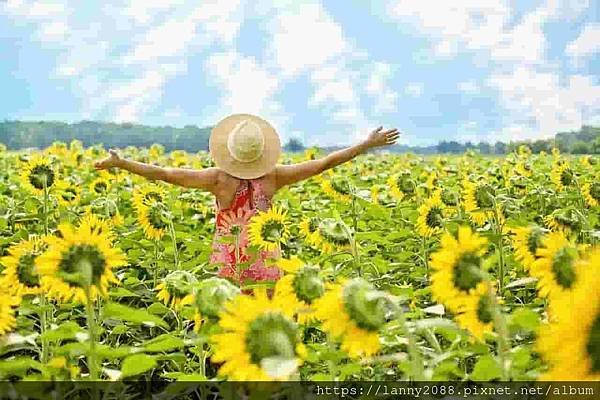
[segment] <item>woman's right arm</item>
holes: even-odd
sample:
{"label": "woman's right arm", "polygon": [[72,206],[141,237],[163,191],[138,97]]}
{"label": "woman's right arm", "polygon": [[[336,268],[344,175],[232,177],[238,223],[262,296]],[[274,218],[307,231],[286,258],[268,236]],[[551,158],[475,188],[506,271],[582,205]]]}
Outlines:
{"label": "woman's right arm", "polygon": [[218,168],[209,168],[200,170],[196,170],[179,168],[166,168],[121,158],[117,152],[111,149],[109,152],[109,157],[94,164],[95,168],[99,170],[115,167],[123,169],[135,174],[146,178],[150,180],[158,180],[184,187],[202,189],[213,192],[217,181]]}

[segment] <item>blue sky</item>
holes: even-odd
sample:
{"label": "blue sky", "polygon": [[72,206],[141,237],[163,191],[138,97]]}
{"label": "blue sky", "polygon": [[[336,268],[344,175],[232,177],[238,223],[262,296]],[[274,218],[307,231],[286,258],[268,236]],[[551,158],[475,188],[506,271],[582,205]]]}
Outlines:
{"label": "blue sky", "polygon": [[83,119],[165,125],[211,125],[230,113],[245,112],[261,115],[273,123],[284,138],[298,137],[308,144],[353,144],[377,125],[394,126],[403,132],[402,143],[424,145],[444,139],[486,141],[548,138],[558,131],[577,129],[583,124],[600,124],[600,0],[501,1],[471,0],[444,2],[437,0],[349,1],[238,1],[132,0],[91,2],[73,1],[3,0],[0,5],[0,119],[79,121]]}

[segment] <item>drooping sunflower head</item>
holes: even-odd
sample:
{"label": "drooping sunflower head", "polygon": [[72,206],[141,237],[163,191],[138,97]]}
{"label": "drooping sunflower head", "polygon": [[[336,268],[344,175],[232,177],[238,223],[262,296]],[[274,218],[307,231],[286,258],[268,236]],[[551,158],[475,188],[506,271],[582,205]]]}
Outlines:
{"label": "drooping sunflower head", "polygon": [[538,289],[541,297],[549,297],[554,298],[572,289],[579,277],[579,272],[576,267],[579,256],[579,249],[567,237],[562,231],[548,233],[542,240],[542,244],[536,251],[537,258],[532,264],[530,268],[530,274],[538,279]]}
{"label": "drooping sunflower head", "polygon": [[436,253],[432,254],[430,264],[434,270],[431,278],[432,282],[431,288],[434,298],[444,304],[452,311],[459,312],[464,305],[464,301],[483,279],[482,275],[483,255],[486,250],[487,240],[471,230],[469,227],[460,226],[457,239],[449,231],[441,236],[441,247]]}
{"label": "drooping sunflower head", "polygon": [[323,252],[329,252],[336,248],[345,247],[350,244],[350,236],[347,228],[342,221],[331,218],[324,218],[319,224],[318,231],[321,238],[321,247]]}
{"label": "drooping sunflower head", "polygon": [[346,283],[343,290],[343,297],[344,307],[349,316],[356,324],[360,328],[371,331],[377,331],[383,327],[386,323],[394,319],[399,311],[398,307],[387,293],[375,289],[372,284],[360,278],[355,278]]}
{"label": "drooping sunflower head", "polygon": [[414,180],[413,180],[409,171],[403,171],[395,175],[391,175],[388,179],[387,183],[390,188],[391,193],[393,197],[397,200],[401,200],[407,197],[412,197],[416,192],[417,185]]}
{"label": "drooping sunflower head", "polygon": [[600,248],[596,247],[585,256],[577,261],[575,267],[581,275],[572,289],[552,299],[553,319],[550,324],[543,326],[540,330],[537,345],[538,351],[549,364],[550,370],[540,378],[544,380],[577,381],[600,381],[600,293],[598,289],[600,285]]}
{"label": "drooping sunflower head", "polygon": [[106,296],[109,283],[118,281],[113,273],[113,269],[126,264],[126,258],[119,248],[113,245],[110,235],[92,230],[88,224],[83,224],[75,229],[71,226],[66,224],[60,224],[59,229],[62,237],[48,237],[49,248],[39,256],[37,262],[38,272],[41,276],[42,287],[51,297],[64,301],[74,300],[83,301],[94,299],[99,295]]}
{"label": "drooping sunflower head", "polygon": [[444,214],[445,206],[441,199],[441,195],[439,191],[437,191],[418,208],[419,214],[416,225],[418,233],[422,236],[429,237],[438,233],[443,228],[444,220]]}
{"label": "drooping sunflower head", "polygon": [[219,370],[219,375],[228,377],[233,380],[257,381],[278,380],[285,380],[294,375],[306,354],[304,347],[300,339],[300,331],[292,318],[294,310],[285,297],[276,296],[268,297],[265,290],[255,290],[254,296],[237,296],[232,301],[228,302],[219,322],[223,332],[212,336],[215,351],[212,360],[223,364]]}
{"label": "drooping sunflower head", "polygon": [[537,257],[537,250],[541,247],[544,236],[547,232],[547,230],[536,225],[511,229],[514,234],[513,243],[516,258],[522,263],[526,270],[528,270]]}
{"label": "drooping sunflower head", "polygon": [[201,281],[197,283],[194,289],[194,303],[199,314],[204,317],[216,319],[223,310],[226,303],[234,298],[241,293],[239,287],[227,280],[216,277],[212,277]]}
{"label": "drooping sunflower head", "polygon": [[327,180],[323,180],[321,184],[323,189],[328,195],[337,200],[342,202],[346,202],[351,201],[352,189],[353,191],[350,181],[344,177],[338,176],[334,176]]}
{"label": "drooping sunflower head", "polygon": [[145,207],[149,207],[157,203],[161,204],[165,202],[166,196],[164,189],[160,186],[156,185],[145,185],[133,192],[133,203],[137,210]]}
{"label": "drooping sunflower head", "polygon": [[287,273],[277,283],[275,289],[277,295],[288,299],[290,304],[294,304],[296,309],[299,323],[304,324],[314,320],[314,310],[311,306],[312,303],[323,295],[325,290],[325,285],[320,275],[320,271],[319,267],[305,264],[296,257],[290,259],[280,259],[277,265]]}
{"label": "drooping sunflower head", "polygon": [[80,226],[86,226],[86,230],[87,229],[94,233],[99,234],[104,234],[112,237],[111,224],[106,220],[100,217],[93,212],[92,208],[88,208],[83,216],[80,218],[79,223]]}
{"label": "drooping sunflower head", "polygon": [[3,257],[0,262],[4,267],[2,280],[6,283],[6,289],[13,295],[21,296],[37,294],[41,292],[40,277],[37,270],[37,257],[47,249],[46,237],[32,236],[27,240],[25,240],[11,246],[8,250],[8,255]]}
{"label": "drooping sunflower head", "polygon": [[593,182],[589,182],[585,183],[582,187],[582,193],[585,199],[587,204],[591,207],[596,207],[600,206],[600,182],[595,181]]}
{"label": "drooping sunflower head", "polygon": [[260,248],[268,251],[272,251],[278,248],[280,244],[285,242],[289,236],[289,227],[290,223],[287,217],[287,212],[280,207],[274,206],[266,212],[260,211],[251,218],[248,230],[251,244],[256,245]]}
{"label": "drooping sunflower head", "polygon": [[583,217],[579,211],[574,207],[567,207],[567,208],[555,210],[549,215],[543,218],[547,226],[554,231],[562,231],[567,233],[574,232],[578,232],[582,229],[584,222]]}
{"label": "drooping sunflower head", "polygon": [[182,270],[177,270],[171,272],[165,277],[161,283],[156,286],[155,290],[158,291],[157,298],[166,305],[176,310],[180,309],[183,305],[192,304],[194,299],[193,292],[194,288],[198,283],[196,277],[188,271]]}
{"label": "drooping sunflower head", "polygon": [[490,218],[495,202],[495,189],[484,181],[480,181],[479,183],[475,183],[467,179],[463,180],[463,200],[464,208],[475,223],[481,226]]}
{"label": "drooping sunflower head", "polygon": [[81,191],[80,186],[72,182],[62,181],[57,184],[58,192],[56,197],[61,205],[66,206],[71,206],[76,205],[79,203],[81,196]]}
{"label": "drooping sunflower head", "polygon": [[107,194],[109,192],[111,185],[110,186],[110,181],[103,177],[98,177],[91,182],[89,188],[90,192],[98,196]]}
{"label": "drooping sunflower head", "polygon": [[0,293],[0,336],[11,331],[15,328],[16,324],[15,311],[15,307],[18,306],[21,300],[19,296],[7,294],[9,293]]}
{"label": "drooping sunflower head", "polygon": [[570,186],[575,182],[574,177],[573,171],[569,167],[568,163],[564,162],[562,163],[554,163],[551,173],[551,178],[554,183],[559,191],[561,191]]}
{"label": "drooping sunflower head", "polygon": [[493,331],[494,308],[495,304],[492,291],[488,282],[481,282],[476,286],[471,295],[465,298],[461,313],[456,316],[457,323],[463,328],[468,330],[475,338],[481,341],[484,339],[485,334]]}
{"label": "drooping sunflower head", "polygon": [[21,175],[21,181],[24,186],[33,193],[38,194],[43,194],[45,189],[46,190],[53,188],[58,181],[57,173],[48,159],[35,153],[23,167],[23,171]]}
{"label": "drooping sunflower head", "polygon": [[159,241],[163,238],[169,225],[166,216],[166,212],[164,204],[155,202],[150,206],[148,206],[141,204],[137,207],[137,218],[147,238],[152,240]]}

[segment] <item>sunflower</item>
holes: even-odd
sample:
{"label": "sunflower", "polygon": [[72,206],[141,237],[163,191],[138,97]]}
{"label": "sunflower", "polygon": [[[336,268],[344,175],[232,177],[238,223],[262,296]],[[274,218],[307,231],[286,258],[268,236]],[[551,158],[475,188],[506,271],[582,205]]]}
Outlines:
{"label": "sunflower", "polygon": [[313,160],[315,160],[319,154],[319,149],[315,147],[311,147],[311,148],[306,149],[304,153],[304,159],[308,161]]}
{"label": "sunflower", "polygon": [[540,378],[544,380],[575,381],[600,381],[600,375],[600,248],[596,247],[584,258],[577,261],[575,268],[579,271],[580,275],[570,291],[554,299],[555,321],[541,328],[537,345],[538,352],[550,363],[550,370]]}
{"label": "sunflower", "polygon": [[318,230],[319,226],[319,222],[318,218],[314,217],[303,218],[303,219],[299,224],[299,228],[300,232],[304,237],[308,244],[314,247],[319,247],[322,239],[321,238]]}
{"label": "sunflower", "polygon": [[279,245],[287,239],[289,235],[289,227],[290,223],[287,218],[287,212],[276,206],[265,212],[260,211],[251,218],[248,229],[249,238],[252,245],[256,245],[260,248],[267,251],[273,251],[279,248]]}
{"label": "sunflower", "polygon": [[431,289],[433,297],[439,302],[444,303],[452,312],[461,312],[467,298],[483,279],[481,274],[482,270],[483,256],[486,251],[487,240],[481,237],[465,225],[458,228],[458,238],[447,232],[441,236],[441,247],[436,253],[432,254],[430,264],[434,270],[431,279]]}
{"label": "sunflower", "polygon": [[370,194],[371,202],[374,204],[380,204],[380,185],[374,185],[371,187]]}
{"label": "sunflower", "polygon": [[138,221],[141,226],[143,231],[147,238],[151,240],[160,241],[165,234],[168,227],[168,223],[165,220],[163,213],[163,207],[161,203],[156,203],[152,206],[148,206],[141,204],[137,206],[137,217]]}
{"label": "sunflower", "polygon": [[538,289],[540,297],[546,297],[555,298],[570,290],[578,280],[580,271],[578,270],[576,261],[579,257],[579,249],[567,237],[564,233],[560,232],[552,232],[542,239],[542,246],[538,248],[536,254],[538,258],[531,265],[530,270],[530,274],[538,279]]}
{"label": "sunflower", "polygon": [[78,204],[81,198],[81,190],[79,186],[71,182],[62,181],[57,184],[57,189],[58,189],[56,198],[57,198],[60,205],[67,206],[73,206]]}
{"label": "sunflower", "polygon": [[287,273],[287,274],[278,281],[275,287],[275,293],[280,296],[289,297],[289,304],[294,304],[294,309],[298,311],[298,323],[305,324],[314,319],[314,311],[311,307],[312,303],[323,295],[325,287],[323,281],[319,276],[319,268],[311,265],[306,265],[295,257],[291,259],[282,259],[278,260],[278,266]]}
{"label": "sunflower", "polygon": [[196,308],[196,313],[194,317],[195,323],[195,330],[198,331],[201,325],[201,321],[206,318],[213,319],[217,319],[220,313],[224,311],[225,304],[241,293],[240,289],[236,285],[225,279],[217,277],[212,277],[200,281],[196,284],[193,290],[193,302]]}
{"label": "sunflower", "polygon": [[341,348],[351,357],[371,356],[377,353],[381,347],[379,336],[379,331],[384,328],[385,324],[397,316],[398,309],[388,294],[377,290],[369,283],[360,278],[355,279],[337,284],[328,284],[326,293],[314,302],[315,316],[322,321],[322,328],[335,339],[341,341]]}
{"label": "sunflower", "polygon": [[570,186],[574,183],[574,175],[572,171],[569,167],[568,163],[564,162],[562,163],[554,163],[551,173],[551,181],[555,184],[558,191],[561,191]]}
{"label": "sunflower", "polygon": [[549,215],[542,217],[545,223],[552,231],[559,231],[567,233],[580,231],[583,225],[583,218],[579,211],[573,207],[568,207],[564,209],[558,209],[554,211]]}
{"label": "sunflower", "polygon": [[596,207],[600,206],[600,182],[586,182],[582,187],[582,193],[587,203],[591,207]]}
{"label": "sunflower", "polygon": [[[66,302],[71,300],[82,301],[93,299],[99,295],[106,296],[109,283],[118,281],[113,273],[113,269],[126,264],[126,258],[119,248],[114,246],[109,234],[99,232],[86,223],[82,223],[79,227],[75,228],[67,224],[58,225],[61,237],[51,237],[47,238],[49,248],[37,258],[38,273],[41,277],[41,285],[43,289],[49,296]],[[89,291],[89,297],[85,294]]]}
{"label": "sunflower", "polygon": [[410,172],[405,171],[395,175],[392,175],[388,178],[387,183],[390,188],[391,195],[397,200],[400,201],[407,197],[412,197],[416,192],[416,186],[415,182],[411,178]]}
{"label": "sunflower", "polygon": [[477,184],[467,179],[463,179],[463,202],[465,210],[476,224],[480,226],[485,224],[486,221],[492,217],[493,211],[494,203],[494,191],[493,187],[485,183],[481,183]]}
{"label": "sunflower", "polygon": [[156,297],[166,305],[176,310],[178,310],[185,305],[193,304],[194,299],[193,288],[198,282],[194,275],[188,271],[178,270],[170,273],[164,278],[162,283],[158,284],[155,289],[158,293]]}
{"label": "sunflower", "polygon": [[109,180],[104,177],[98,177],[91,182],[89,186],[89,189],[93,194],[98,195],[103,195],[107,194],[110,189],[111,185]]}
{"label": "sunflower", "polygon": [[110,236],[112,239],[113,233],[111,224],[106,220],[94,214],[90,208],[87,208],[85,214],[80,218],[79,222],[79,226],[86,225],[94,234],[104,234]]}
{"label": "sunflower", "polygon": [[166,198],[165,190],[161,187],[157,185],[145,185],[133,193],[133,203],[135,208],[138,209],[151,206],[154,203],[165,203]]}
{"label": "sunflower", "polygon": [[428,237],[432,236],[440,232],[443,226],[443,222],[445,206],[441,199],[441,195],[439,191],[435,191],[430,198],[429,198],[418,208],[419,215],[416,224],[417,231],[421,236]]}
{"label": "sunflower", "polygon": [[38,274],[36,264],[36,258],[46,250],[47,246],[46,237],[32,236],[27,240],[25,240],[11,246],[8,250],[8,255],[1,258],[0,262],[4,267],[2,280],[6,283],[6,287],[11,293],[19,296],[39,294],[41,292],[40,277]]}
{"label": "sunflower", "polygon": [[328,254],[337,248],[349,248],[351,239],[349,235],[348,229],[343,222],[332,218],[325,218],[319,224],[318,229],[321,251]]}
{"label": "sunflower", "polygon": [[0,336],[13,330],[16,325],[15,311],[15,307],[20,303],[20,299],[18,296],[10,295],[6,293],[0,293]]}
{"label": "sunflower", "polygon": [[39,195],[43,195],[45,189],[48,190],[54,187],[58,181],[58,177],[56,172],[47,158],[36,154],[32,156],[28,163],[24,165],[22,174],[21,175],[21,181],[24,187],[33,193]]}
{"label": "sunflower", "polygon": [[323,191],[333,198],[341,202],[347,203],[352,201],[352,188],[350,183],[347,179],[340,177],[331,177],[333,178],[323,180],[321,184]]}
{"label": "sunflower", "polygon": [[223,364],[219,370],[219,375],[228,376],[231,380],[254,381],[262,381],[285,380],[294,375],[306,356],[306,351],[300,337],[300,332],[293,319],[294,310],[287,299],[276,295],[269,299],[265,289],[255,289],[253,296],[238,296],[225,305],[225,310],[221,315],[219,325],[224,332],[211,336],[215,349],[211,361]]}
{"label": "sunflower", "polygon": [[531,226],[515,228],[511,229],[511,231],[514,235],[513,242],[514,253],[517,260],[521,262],[525,269],[528,270],[532,264],[537,258],[537,249],[541,246],[542,240],[547,231],[544,229],[536,225],[531,225]]}
{"label": "sunflower", "polygon": [[461,314],[456,315],[456,320],[459,326],[467,330],[478,340],[483,341],[485,334],[493,331],[494,304],[495,300],[492,297],[494,293],[489,283],[484,281],[478,284],[469,296],[465,296]]}

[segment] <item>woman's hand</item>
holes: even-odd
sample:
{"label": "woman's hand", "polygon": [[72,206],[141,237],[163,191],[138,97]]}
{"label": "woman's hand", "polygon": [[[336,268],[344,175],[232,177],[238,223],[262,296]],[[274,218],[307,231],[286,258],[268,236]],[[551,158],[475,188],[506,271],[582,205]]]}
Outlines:
{"label": "woman's hand", "polygon": [[94,165],[94,166],[97,170],[101,170],[110,168],[114,167],[118,167],[122,159],[119,155],[116,150],[111,149],[110,151],[109,149],[109,156],[101,161],[97,161]]}
{"label": "woman's hand", "polygon": [[383,126],[381,126],[371,132],[365,142],[368,147],[378,147],[391,145],[395,144],[395,143],[401,133],[395,128],[387,130],[383,130]]}

